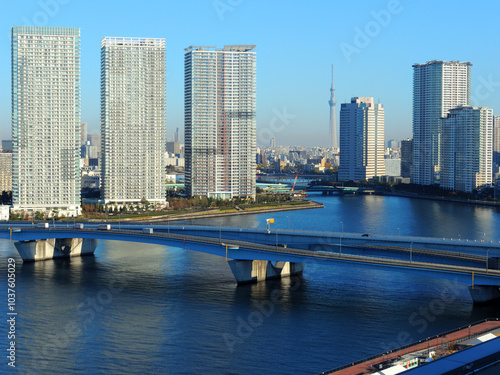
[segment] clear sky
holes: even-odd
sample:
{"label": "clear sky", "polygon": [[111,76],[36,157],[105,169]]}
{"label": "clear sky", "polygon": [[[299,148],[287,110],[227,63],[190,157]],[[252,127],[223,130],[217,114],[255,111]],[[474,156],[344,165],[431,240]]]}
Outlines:
{"label": "clear sky", "polygon": [[99,132],[100,42],[104,36],[146,37],[166,37],[167,55],[167,136],[172,137],[177,126],[183,131],[183,62],[184,48],[193,45],[223,46],[229,44],[257,44],[257,145],[268,145],[270,136],[275,136],[278,145],[328,146],[328,134],[331,64],[335,64],[335,81],[337,105],[337,122],[341,103],[349,101],[351,96],[372,96],[385,106],[385,138],[398,140],[412,136],[412,64],[435,60],[472,61],[472,104],[488,106],[500,114],[500,55],[498,29],[500,2],[493,0],[477,2],[461,0],[381,0],[359,1],[318,0],[314,1],[284,0],[144,0],[140,1],[118,0],[2,0],[2,15],[0,19],[0,127],[2,139],[11,139],[10,29],[14,25],[81,27],[82,121],[88,123],[89,133]]}

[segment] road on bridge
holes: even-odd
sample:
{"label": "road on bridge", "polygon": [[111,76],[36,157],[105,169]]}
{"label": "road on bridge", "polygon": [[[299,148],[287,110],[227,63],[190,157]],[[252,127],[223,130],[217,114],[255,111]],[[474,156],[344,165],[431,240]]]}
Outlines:
{"label": "road on bridge", "polygon": [[[342,253],[297,249],[288,247],[267,245],[247,241],[191,235],[155,231],[143,234],[141,230],[123,229],[99,230],[86,228],[78,229],[58,227],[46,229],[23,227],[20,232],[10,233],[8,229],[0,229],[3,238],[9,239],[11,235],[13,240],[24,240],[48,238],[90,238],[120,240],[138,242],[152,242],[145,239],[155,240],[154,243],[163,243],[167,245],[170,240],[183,243],[185,248],[190,243],[213,245],[219,249],[214,252],[197,248],[196,251],[202,251],[234,259],[241,259],[237,256],[245,252],[255,260],[258,253],[260,259],[265,260],[267,254],[272,254],[275,259],[282,255],[284,261],[299,261],[330,260],[342,262],[359,263],[413,269],[429,270],[489,276],[500,277],[500,270],[488,269],[486,265],[482,267],[470,267],[447,264],[413,261],[411,256],[406,260],[368,256],[354,255]],[[487,258],[475,255],[429,250],[414,249],[401,247],[392,247],[394,252],[406,252],[413,255],[422,254],[454,260],[471,260],[486,263]],[[381,248],[391,251],[391,247],[371,246],[363,245],[367,248]]]}

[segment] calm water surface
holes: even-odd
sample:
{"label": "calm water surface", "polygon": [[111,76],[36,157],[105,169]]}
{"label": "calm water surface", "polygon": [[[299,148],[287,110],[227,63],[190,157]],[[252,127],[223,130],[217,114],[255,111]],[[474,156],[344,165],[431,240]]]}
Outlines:
{"label": "calm water surface", "polygon": [[[16,258],[17,297],[16,362],[18,373],[145,374],[313,374],[487,317],[498,317],[499,306],[473,307],[466,286],[437,278],[424,278],[411,272],[385,271],[364,266],[334,265],[329,266],[307,265],[303,277],[237,287],[225,259],[178,248],[102,240],[93,257],[23,264],[10,241],[0,240],[1,285],[6,285],[7,258]],[[462,204],[391,197],[318,197],[314,200],[325,203],[325,209],[275,213],[271,215],[250,215],[208,220],[204,224],[264,227],[266,218],[275,217],[277,228],[332,230],[350,232],[404,235],[500,240],[500,213],[497,209]],[[7,372],[5,356],[0,373]],[[6,332],[1,341],[7,349]]]}

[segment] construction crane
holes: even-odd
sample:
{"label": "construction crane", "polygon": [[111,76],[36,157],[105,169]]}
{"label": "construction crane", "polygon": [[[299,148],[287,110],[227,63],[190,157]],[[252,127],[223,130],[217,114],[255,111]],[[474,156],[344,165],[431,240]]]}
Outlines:
{"label": "construction crane", "polygon": [[298,171],[296,174],[292,188],[290,192],[290,195],[293,197],[295,187],[299,173]]}

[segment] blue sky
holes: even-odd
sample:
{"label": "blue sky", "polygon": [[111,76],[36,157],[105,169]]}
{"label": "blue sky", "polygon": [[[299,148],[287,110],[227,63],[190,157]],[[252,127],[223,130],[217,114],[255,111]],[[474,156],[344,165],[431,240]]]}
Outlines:
{"label": "blue sky", "polygon": [[152,37],[166,37],[167,53],[167,135],[171,137],[177,126],[183,131],[183,48],[193,45],[223,46],[227,44],[257,44],[257,143],[268,145],[269,137],[274,135],[279,145],[326,146],[328,142],[329,100],[331,64],[335,64],[335,79],[337,106],[337,123],[340,103],[349,101],[351,96],[372,96],[385,106],[385,138],[398,140],[412,136],[412,64],[435,60],[472,61],[472,90],[473,104],[487,106],[500,113],[500,55],[497,28],[500,3],[496,1],[473,2],[469,1],[391,0],[352,1],[242,0],[143,1],[113,0],[3,0],[0,26],[0,130],[2,139],[10,139],[10,28],[14,25],[64,26],[81,28],[82,120],[88,123],[89,132],[99,132],[100,42],[104,36]]}

